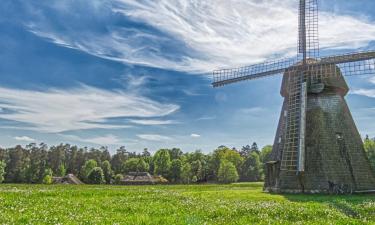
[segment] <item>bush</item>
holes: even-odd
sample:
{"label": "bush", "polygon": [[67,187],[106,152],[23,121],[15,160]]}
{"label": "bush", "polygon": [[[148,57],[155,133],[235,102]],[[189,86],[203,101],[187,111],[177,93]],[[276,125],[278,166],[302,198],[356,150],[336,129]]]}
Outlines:
{"label": "bush", "polygon": [[52,184],[52,176],[48,175],[47,175],[45,176],[44,176],[43,180],[43,184]]}
{"label": "bush", "polygon": [[94,167],[90,172],[88,176],[88,182],[91,184],[101,184],[105,183],[104,174],[103,169],[99,167]]}
{"label": "bush", "polygon": [[115,181],[114,179],[115,184],[121,184],[121,180],[123,180],[123,178],[124,178],[122,174],[117,174],[115,177]]}
{"label": "bush", "polygon": [[236,168],[233,163],[230,162],[226,160],[222,160],[220,164],[219,170],[218,173],[218,181],[224,183],[232,183],[237,181],[239,177]]}
{"label": "bush", "polygon": [[4,161],[0,161],[0,182],[1,184],[4,180],[5,170],[6,165]]}

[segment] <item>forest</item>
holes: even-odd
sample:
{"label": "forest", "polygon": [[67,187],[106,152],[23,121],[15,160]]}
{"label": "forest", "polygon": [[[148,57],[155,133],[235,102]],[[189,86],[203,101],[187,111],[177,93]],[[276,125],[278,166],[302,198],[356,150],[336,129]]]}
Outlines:
{"label": "forest", "polygon": [[[194,183],[218,182],[223,183],[258,181],[264,180],[264,168],[272,149],[271,144],[259,149],[255,141],[251,146],[247,145],[239,149],[220,146],[212,152],[207,154],[199,150],[192,152],[183,152],[180,148],[161,149],[152,154],[145,148],[142,153],[130,152],[124,147],[118,148],[115,154],[111,155],[107,147],[93,148],[80,148],[74,145],[64,144],[50,147],[43,143],[39,144],[32,143],[23,147],[19,145],[11,148],[0,149],[0,183],[39,183],[50,184],[54,176],[60,177],[69,174],[74,174],[85,183],[98,184],[115,184],[126,174],[130,172],[149,172],[150,174],[163,176],[171,183],[181,183],[185,184]],[[375,169],[375,139],[364,138],[364,146],[369,159]]]}

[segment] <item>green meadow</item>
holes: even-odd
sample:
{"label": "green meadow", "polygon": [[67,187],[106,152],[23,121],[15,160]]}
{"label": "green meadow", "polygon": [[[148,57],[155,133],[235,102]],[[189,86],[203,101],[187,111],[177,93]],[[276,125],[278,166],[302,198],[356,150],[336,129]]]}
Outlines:
{"label": "green meadow", "polygon": [[326,195],[283,195],[271,194],[262,192],[262,183],[240,183],[228,185],[218,185],[214,184],[204,185],[111,186],[107,185],[83,185],[79,186],[67,185],[18,185],[6,184],[0,185],[0,224],[375,224],[375,195],[352,195],[348,196]]}

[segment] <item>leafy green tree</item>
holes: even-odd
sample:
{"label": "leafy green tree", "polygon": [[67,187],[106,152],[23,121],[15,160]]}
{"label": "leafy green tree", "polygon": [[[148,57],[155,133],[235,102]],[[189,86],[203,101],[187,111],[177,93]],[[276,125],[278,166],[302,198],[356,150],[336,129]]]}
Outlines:
{"label": "leafy green tree", "polygon": [[124,178],[122,174],[118,174],[116,175],[114,180],[115,184],[121,184],[121,180],[123,180],[123,178]]}
{"label": "leafy green tree", "polygon": [[95,167],[90,171],[88,175],[88,179],[87,179],[90,184],[101,184],[105,183],[103,169],[99,167]]}
{"label": "leafy green tree", "polygon": [[0,182],[1,184],[4,180],[5,172],[6,163],[4,161],[0,161]]}
{"label": "leafy green tree", "polygon": [[62,177],[66,175],[66,171],[65,166],[64,164],[61,164],[58,169],[56,175],[60,177]]}
{"label": "leafy green tree", "polygon": [[218,181],[224,183],[231,183],[236,182],[239,178],[237,170],[234,164],[231,162],[227,160],[222,160],[220,164],[219,170],[218,173]]}
{"label": "leafy green tree", "polygon": [[374,139],[370,139],[367,135],[364,141],[364,147],[369,160],[372,165],[372,167],[375,171],[375,141]]}
{"label": "leafy green tree", "polygon": [[105,160],[102,164],[101,168],[103,169],[104,177],[106,183],[109,184],[110,184],[113,174],[111,167],[111,165],[109,161],[107,160]]}
{"label": "leafy green tree", "polygon": [[243,146],[239,153],[240,153],[241,157],[245,158],[249,155],[251,151],[251,147],[248,145],[244,146]]}
{"label": "leafy green tree", "polygon": [[27,150],[22,148],[22,146],[18,145],[14,148],[11,148],[8,150],[9,154],[9,161],[7,162],[5,180],[9,183],[23,183],[27,182],[27,172],[29,171],[29,167],[30,163],[29,153]]}
{"label": "leafy green tree", "polygon": [[169,151],[166,149],[159,149],[155,154],[153,158],[154,166],[154,174],[157,175],[161,175],[164,177],[168,178],[169,172],[170,167],[171,163]]}
{"label": "leafy green tree", "polygon": [[179,182],[181,178],[182,168],[182,163],[180,159],[175,159],[171,161],[170,175],[170,179],[174,182]]}
{"label": "leafy green tree", "polygon": [[149,164],[145,162],[146,161],[142,158],[141,157],[138,161],[137,168],[137,172],[147,172],[149,169]]}
{"label": "leafy green tree", "polygon": [[182,167],[181,176],[181,178],[182,182],[187,184],[191,182],[192,178],[191,165],[188,163],[184,163]]}
{"label": "leafy green tree", "polygon": [[191,163],[191,167],[192,175],[196,177],[197,180],[201,180],[203,176],[202,173],[202,164],[200,160],[196,160]]}
{"label": "leafy green tree", "polygon": [[82,168],[82,172],[81,174],[83,175],[83,179],[87,181],[88,181],[88,175],[90,174],[91,170],[93,170],[96,166],[97,168],[97,163],[96,161],[91,159],[91,160],[86,161],[83,167]]}
{"label": "leafy green tree", "polygon": [[218,170],[220,166],[221,162],[221,161],[225,160],[231,162],[235,167],[237,171],[238,172],[241,167],[243,160],[243,159],[240,154],[236,150],[230,149],[224,146],[220,146],[219,148],[214,151],[211,160],[211,168],[213,171],[215,176],[217,177],[218,175]]}
{"label": "leafy green tree", "polygon": [[241,180],[244,181],[258,181],[262,179],[262,170],[263,172],[261,161],[260,163],[260,159],[259,154],[253,151],[250,154],[245,160],[242,166],[241,173]]}
{"label": "leafy green tree", "polygon": [[272,152],[272,147],[273,149],[272,145],[267,145],[263,147],[260,154],[260,160],[263,164],[267,163],[270,159],[270,156]]}
{"label": "leafy green tree", "polygon": [[174,149],[169,150],[170,158],[171,160],[178,159],[183,155],[183,151],[182,153],[181,149],[177,148],[172,148]]}
{"label": "leafy green tree", "polygon": [[131,158],[124,162],[123,169],[123,171],[126,173],[133,172],[137,172],[138,168],[139,159],[137,158]]}
{"label": "leafy green tree", "polygon": [[44,174],[44,176],[42,182],[44,184],[52,184],[52,177],[53,173],[51,169],[49,168],[47,169],[45,169]]}
{"label": "leafy green tree", "polygon": [[124,146],[121,146],[117,151],[115,155],[114,154],[111,160],[111,162],[112,168],[115,174],[119,174],[124,172],[123,169],[124,162],[128,159],[129,154]]}
{"label": "leafy green tree", "polygon": [[259,153],[259,149],[257,143],[255,142],[254,141],[251,147],[251,152],[255,152]]}
{"label": "leafy green tree", "polygon": [[29,153],[29,159],[30,157],[29,165],[26,172],[26,180],[22,182],[35,183],[41,183],[43,179],[44,175],[44,171],[47,167],[48,157],[48,148],[45,144],[41,144],[38,146],[33,143],[26,146],[26,151],[30,152]]}

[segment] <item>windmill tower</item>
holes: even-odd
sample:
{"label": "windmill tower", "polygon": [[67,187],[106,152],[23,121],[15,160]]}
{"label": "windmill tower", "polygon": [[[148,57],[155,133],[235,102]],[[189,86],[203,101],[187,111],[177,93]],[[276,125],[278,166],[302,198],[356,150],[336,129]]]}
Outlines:
{"label": "windmill tower", "polygon": [[363,143],[344,98],[349,89],[343,75],[375,75],[375,51],[361,52],[325,57],[319,57],[318,22],[318,7],[317,0],[299,0],[299,32],[298,53],[296,57],[291,59],[266,62],[261,64],[232,69],[217,70],[213,72],[213,86],[218,87],[241,81],[256,79],[279,74],[283,75],[281,94],[284,98],[283,104],[270,161],[266,164],[265,190],[275,192],[307,192],[312,193],[323,192],[346,193],[356,191],[362,191],[375,190],[375,175],[365,154]]}

